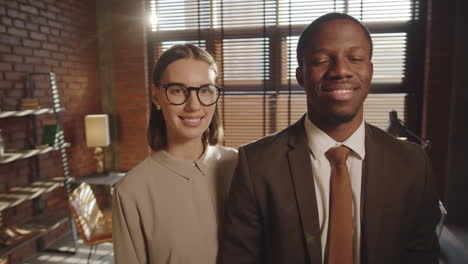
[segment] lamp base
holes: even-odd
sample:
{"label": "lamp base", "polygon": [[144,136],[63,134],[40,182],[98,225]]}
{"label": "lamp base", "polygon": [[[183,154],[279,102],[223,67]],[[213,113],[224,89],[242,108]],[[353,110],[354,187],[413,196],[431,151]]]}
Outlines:
{"label": "lamp base", "polygon": [[102,173],[104,170],[104,155],[103,148],[101,147],[95,147],[94,156],[95,161],[96,159],[97,165],[97,173]]}

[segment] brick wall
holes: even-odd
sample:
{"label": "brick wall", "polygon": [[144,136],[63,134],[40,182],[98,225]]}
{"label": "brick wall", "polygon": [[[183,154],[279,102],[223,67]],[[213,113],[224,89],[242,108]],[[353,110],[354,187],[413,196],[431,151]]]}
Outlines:
{"label": "brick wall", "polygon": [[148,22],[145,15],[144,0],[136,0],[132,1],[122,0],[112,0],[113,16],[113,34],[114,66],[116,107],[118,114],[118,121],[119,125],[118,129],[120,136],[119,140],[120,144],[119,148],[120,170],[127,171],[148,156],[148,146],[146,138],[146,131],[148,119],[149,104],[147,76],[147,55],[145,25]]}
{"label": "brick wall", "polygon": [[[26,75],[32,72],[56,72],[60,97],[65,110],[62,114],[62,122],[66,139],[72,146],[67,150],[68,154],[71,174],[76,177],[84,176],[96,170],[93,158],[93,149],[86,147],[84,133],[84,115],[89,114],[101,113],[100,96],[97,71],[97,52],[95,19],[95,1],[91,0],[76,1],[72,0],[9,0],[0,2],[0,107],[2,111],[18,109],[20,99],[27,96]],[[0,119],[0,124],[7,149],[22,149],[31,147],[31,117]],[[31,158],[0,166],[0,193],[14,186],[24,185],[33,180],[34,165]],[[54,152],[40,156],[41,177],[50,177],[63,176],[58,153]],[[47,78],[36,77],[36,96],[43,108],[51,105],[51,93]],[[5,221],[17,221],[33,213],[33,203],[28,203],[4,212]],[[46,195],[46,204],[54,208],[63,208],[64,203],[63,195]],[[55,123],[54,115],[42,115],[37,117],[39,139],[43,125]],[[25,251],[20,254],[24,257],[31,252]]]}

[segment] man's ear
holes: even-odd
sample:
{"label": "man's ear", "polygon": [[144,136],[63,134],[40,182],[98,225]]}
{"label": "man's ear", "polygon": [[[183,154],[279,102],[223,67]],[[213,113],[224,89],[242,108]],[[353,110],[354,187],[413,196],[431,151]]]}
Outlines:
{"label": "man's ear", "polygon": [[296,70],[296,79],[299,84],[299,85],[303,87],[304,82],[303,79],[303,71],[301,67],[297,67]]}

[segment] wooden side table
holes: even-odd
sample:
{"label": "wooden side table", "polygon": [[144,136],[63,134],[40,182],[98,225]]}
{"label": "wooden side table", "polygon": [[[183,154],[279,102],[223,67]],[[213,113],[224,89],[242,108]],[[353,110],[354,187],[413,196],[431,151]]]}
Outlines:
{"label": "wooden side table", "polygon": [[83,178],[77,179],[77,183],[79,184],[83,182],[90,184],[94,192],[101,209],[103,210],[107,208],[111,208],[111,203],[112,205],[111,198],[113,193],[114,187],[125,175],[125,173],[115,172],[106,172],[108,173],[96,174],[92,174],[87,176]]}
{"label": "wooden side table", "polygon": [[113,188],[125,175],[125,173],[113,172],[107,172],[109,173],[97,174],[93,174],[88,176],[84,178],[78,179],[78,183],[85,182],[91,185],[102,185],[106,186],[110,188],[112,195]]}

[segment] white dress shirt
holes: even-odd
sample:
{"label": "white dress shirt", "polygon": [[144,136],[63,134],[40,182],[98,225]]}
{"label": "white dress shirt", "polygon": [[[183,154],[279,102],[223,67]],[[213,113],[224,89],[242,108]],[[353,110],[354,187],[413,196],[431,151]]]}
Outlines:
{"label": "white dress shirt", "polygon": [[324,260],[327,238],[329,218],[330,177],[331,173],[330,163],[325,154],[331,147],[335,147],[343,145],[352,150],[346,162],[351,180],[353,199],[353,224],[354,228],[353,232],[354,246],[354,264],[360,264],[360,239],[361,235],[360,216],[361,191],[362,169],[362,164],[365,157],[365,127],[363,121],[356,131],[347,139],[343,142],[337,142],[313,124],[307,116],[305,119],[305,127],[310,153],[317,203],[318,212],[321,234],[322,256],[322,264]]}

